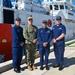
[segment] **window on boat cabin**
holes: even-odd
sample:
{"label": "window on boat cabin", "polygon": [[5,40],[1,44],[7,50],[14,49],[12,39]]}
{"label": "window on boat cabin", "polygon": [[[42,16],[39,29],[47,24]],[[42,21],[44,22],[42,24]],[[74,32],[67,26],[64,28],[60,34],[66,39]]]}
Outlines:
{"label": "window on boat cabin", "polygon": [[12,24],[14,24],[14,11],[12,10],[3,9],[3,23]]}
{"label": "window on boat cabin", "polygon": [[65,9],[68,9],[68,6],[65,6]]}
{"label": "window on boat cabin", "polygon": [[60,5],[60,9],[64,9],[64,5]]}
{"label": "window on boat cabin", "polygon": [[51,4],[50,6],[50,10],[52,10],[53,9]]}
{"label": "window on boat cabin", "polygon": [[59,10],[58,5],[54,5],[54,10]]}
{"label": "window on boat cabin", "polygon": [[70,10],[70,7],[69,6],[65,6],[65,10],[66,9]]}

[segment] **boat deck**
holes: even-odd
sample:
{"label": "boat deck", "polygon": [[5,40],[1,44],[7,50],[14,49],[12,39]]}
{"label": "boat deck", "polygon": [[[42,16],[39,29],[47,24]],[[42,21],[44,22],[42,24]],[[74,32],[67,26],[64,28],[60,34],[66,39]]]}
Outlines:
{"label": "boat deck", "polygon": [[55,62],[54,52],[51,52],[49,56],[49,64],[50,70],[46,70],[45,67],[43,71],[42,71],[38,68],[40,68],[39,59],[38,57],[35,61],[35,63],[38,69],[31,71],[30,72],[27,68],[27,66],[28,65],[24,64],[20,66],[26,70],[22,71],[20,72],[22,73],[16,73],[12,70],[14,69],[11,69],[7,71],[0,74],[1,75],[75,75],[75,43],[70,45],[65,47],[65,52],[64,57],[65,55],[64,65],[64,69],[61,71],[58,70],[58,68],[53,68],[52,65],[56,63]]}

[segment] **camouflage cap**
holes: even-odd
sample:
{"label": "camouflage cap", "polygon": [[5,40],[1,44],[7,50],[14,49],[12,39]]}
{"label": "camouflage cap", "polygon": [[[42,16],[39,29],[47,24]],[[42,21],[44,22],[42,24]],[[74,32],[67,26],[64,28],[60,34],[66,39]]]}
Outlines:
{"label": "camouflage cap", "polygon": [[34,19],[31,17],[32,16],[28,17],[28,21],[30,19]]}

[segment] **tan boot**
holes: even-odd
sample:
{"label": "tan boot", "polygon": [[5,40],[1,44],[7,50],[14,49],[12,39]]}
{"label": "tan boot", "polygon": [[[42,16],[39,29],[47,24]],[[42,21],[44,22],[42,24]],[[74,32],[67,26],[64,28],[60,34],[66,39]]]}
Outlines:
{"label": "tan boot", "polygon": [[32,71],[34,69],[30,66],[28,66],[28,70]]}
{"label": "tan boot", "polygon": [[34,64],[32,67],[33,69],[37,69],[37,68]]}

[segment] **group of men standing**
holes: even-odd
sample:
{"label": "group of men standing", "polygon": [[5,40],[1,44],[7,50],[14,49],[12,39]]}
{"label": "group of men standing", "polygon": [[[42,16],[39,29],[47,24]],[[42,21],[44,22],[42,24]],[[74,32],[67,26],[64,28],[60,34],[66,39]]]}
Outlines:
{"label": "group of men standing", "polygon": [[[12,49],[13,63],[14,71],[18,73],[20,73],[21,69],[22,70],[20,66],[21,65],[22,55],[22,51],[24,43],[25,43],[26,56],[27,66],[28,64],[28,69],[31,71],[35,69],[36,69],[38,68],[34,65],[35,59],[36,45],[37,41],[39,42],[39,46],[40,62],[40,70],[43,70],[44,69],[43,65],[45,62],[46,68],[46,70],[49,70],[48,61],[49,61],[48,57],[50,52],[50,42],[53,41],[54,47],[54,51],[56,59],[56,63],[57,61],[56,65],[52,66],[55,68],[55,67],[59,67],[59,70],[62,70],[63,68],[64,59],[64,55],[65,39],[66,30],[65,26],[61,23],[61,18],[62,17],[58,16],[56,18],[56,25],[53,26],[52,31],[51,29],[47,27],[47,21],[45,20],[42,21],[42,26],[39,30],[36,26],[33,25],[33,19],[32,17],[28,17],[28,25],[24,27],[26,28],[22,29],[22,27],[20,27],[21,20],[18,16],[18,18],[16,18],[15,25],[12,29]],[[45,56],[45,61],[44,58],[44,54]]]}

